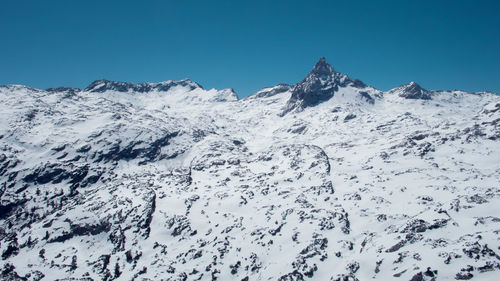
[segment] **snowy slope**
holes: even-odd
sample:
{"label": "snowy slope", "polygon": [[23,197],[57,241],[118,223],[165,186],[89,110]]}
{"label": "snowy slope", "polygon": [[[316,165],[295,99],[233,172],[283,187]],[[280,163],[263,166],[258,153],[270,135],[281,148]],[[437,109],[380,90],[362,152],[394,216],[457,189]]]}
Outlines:
{"label": "snowy slope", "polygon": [[264,89],[246,99],[238,100],[233,90],[207,90],[190,80],[138,84],[98,80],[84,90],[69,88],[41,90],[16,85],[0,86],[0,244],[2,280],[378,280],[495,280],[500,278],[500,126],[500,97],[491,93],[469,93],[458,91],[428,91],[412,82],[384,93],[336,71],[322,58],[308,76],[296,85],[279,85]]}

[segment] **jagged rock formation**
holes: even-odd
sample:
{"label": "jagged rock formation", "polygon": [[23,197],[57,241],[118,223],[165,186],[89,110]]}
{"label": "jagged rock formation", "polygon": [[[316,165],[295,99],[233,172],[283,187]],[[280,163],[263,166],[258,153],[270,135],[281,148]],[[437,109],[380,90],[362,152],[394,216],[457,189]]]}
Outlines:
{"label": "jagged rock formation", "polygon": [[426,91],[412,84],[383,93],[337,72],[322,59],[303,81],[293,86],[281,85],[264,89],[249,98],[237,101],[233,90],[207,90],[189,80],[137,84],[99,80],[83,90],[68,88],[40,90],[17,85],[0,86],[0,278],[4,280],[388,280],[396,279],[407,280],[495,280],[500,272],[499,218],[497,211],[500,198],[500,97],[494,94],[453,91]]}
{"label": "jagged rock formation", "polygon": [[[283,115],[293,110],[301,110],[307,107],[311,107],[328,100],[333,97],[338,90],[349,86],[358,89],[362,89],[367,87],[364,83],[359,80],[353,80],[346,75],[337,72],[327,63],[325,58],[323,56],[317,63],[309,74],[299,83],[295,85],[291,91],[292,94],[285,107],[282,114]],[[373,98],[366,92],[362,92],[367,99],[373,102]]]}

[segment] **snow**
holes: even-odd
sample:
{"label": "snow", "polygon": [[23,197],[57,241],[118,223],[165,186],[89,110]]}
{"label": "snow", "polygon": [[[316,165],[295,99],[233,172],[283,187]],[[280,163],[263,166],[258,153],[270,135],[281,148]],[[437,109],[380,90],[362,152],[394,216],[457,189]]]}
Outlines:
{"label": "snow", "polygon": [[[251,98],[238,100],[233,90],[203,89],[190,80],[160,82],[171,86],[168,91],[133,92],[105,91],[101,93],[83,91],[73,94],[48,92],[20,86],[0,87],[0,113],[2,206],[27,200],[0,220],[0,253],[6,253],[8,245],[17,245],[18,253],[5,256],[0,265],[14,264],[16,273],[22,276],[39,271],[49,280],[90,277],[96,280],[162,280],[166,279],[209,280],[214,276],[222,280],[275,280],[296,270],[304,278],[315,280],[334,280],[343,276],[365,280],[393,280],[397,274],[404,281],[427,269],[438,270],[438,280],[453,279],[469,265],[474,266],[474,280],[492,280],[499,275],[499,197],[500,193],[499,96],[489,93],[474,94],[457,91],[432,91],[430,100],[403,98],[399,88],[383,93],[373,88],[348,85],[341,87],[326,101],[282,114],[292,95],[293,87],[279,86],[262,89]],[[55,177],[30,181],[28,176],[61,169],[67,177],[55,183]],[[407,227],[420,220],[429,225],[444,221],[443,225],[407,232]],[[466,251],[477,244],[486,254],[469,258]],[[74,186],[71,181],[82,167],[88,167],[88,173]],[[488,263],[493,265],[492,271],[482,272],[478,269]],[[370,104],[359,93],[366,92],[375,100]],[[92,176],[98,176],[96,183],[82,184]],[[73,233],[79,226],[82,231],[64,239],[64,233]],[[278,88],[284,91],[258,96]],[[70,267],[74,255],[77,268]],[[27,247],[28,236],[34,243]],[[323,76],[322,81],[335,82]]]}

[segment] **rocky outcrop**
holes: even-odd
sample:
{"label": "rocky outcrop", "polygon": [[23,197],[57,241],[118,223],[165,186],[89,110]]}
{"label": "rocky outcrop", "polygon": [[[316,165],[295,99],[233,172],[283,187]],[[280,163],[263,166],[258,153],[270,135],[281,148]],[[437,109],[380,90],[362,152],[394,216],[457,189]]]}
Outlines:
{"label": "rocky outcrop", "polygon": [[[336,72],[332,66],[327,63],[325,58],[323,56],[316,64],[310,73],[299,83],[293,87],[291,96],[281,114],[284,115],[293,110],[299,110],[316,105],[332,98],[339,88],[350,86],[356,88],[365,88],[366,86],[363,82],[349,78],[347,75]],[[369,102],[373,103],[372,97],[368,98]],[[365,91],[365,97],[369,96]]]}

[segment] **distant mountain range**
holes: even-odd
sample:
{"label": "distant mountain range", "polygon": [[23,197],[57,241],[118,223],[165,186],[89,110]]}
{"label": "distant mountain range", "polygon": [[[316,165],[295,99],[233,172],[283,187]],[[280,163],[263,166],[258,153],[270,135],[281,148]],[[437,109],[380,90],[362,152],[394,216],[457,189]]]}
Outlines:
{"label": "distant mountain range", "polygon": [[395,280],[497,280],[500,270],[500,96],[489,92],[429,91],[412,82],[384,92],[337,72],[322,57],[308,75],[296,85],[278,84],[240,100],[232,89],[206,89],[189,79],[156,83],[134,83],[97,80],[84,89],[62,87],[41,90],[18,85],[0,86],[0,280]]}

